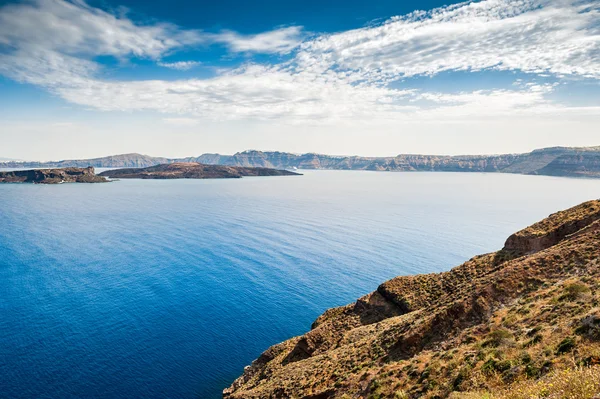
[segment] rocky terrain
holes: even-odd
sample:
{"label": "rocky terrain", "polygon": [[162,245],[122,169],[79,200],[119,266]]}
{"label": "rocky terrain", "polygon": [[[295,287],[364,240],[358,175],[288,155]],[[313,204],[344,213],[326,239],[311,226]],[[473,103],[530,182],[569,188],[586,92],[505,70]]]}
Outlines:
{"label": "rocky terrain", "polygon": [[245,151],[233,155],[205,154],[199,156],[175,159],[163,158],[137,154],[126,154],[86,160],[70,160],[43,163],[37,162],[0,162],[0,167],[83,167],[88,166],[114,168],[131,167],[147,167],[161,164],[187,162],[197,162],[203,164],[284,169],[294,168],[305,169],[369,170],[378,171],[439,171],[462,172],[493,172],[582,177],[600,177],[600,147],[571,148],[567,147],[556,147],[537,150],[524,154],[486,155],[447,156],[437,155],[416,155],[404,154],[388,157],[333,156],[313,153],[297,154],[282,152]]}
{"label": "rocky terrain", "polygon": [[80,168],[70,167],[72,168],[52,169],[22,170],[18,171],[0,172],[0,183],[31,183],[48,184],[73,183],[98,183],[109,181],[103,177],[96,175],[93,167]]}
{"label": "rocky terrain", "polygon": [[223,394],[226,399],[277,398],[328,399],[337,398],[436,398],[491,399],[556,398],[593,399],[600,393],[600,201],[590,201],[565,211],[559,212],[509,237],[503,249],[496,252],[478,256],[445,273],[397,277],[380,285],[377,290],[349,305],[328,310],[314,322],[309,332],[269,348],[253,362]]}
{"label": "rocky terrain", "polygon": [[146,179],[202,179],[225,178],[240,178],[246,176],[281,176],[300,175],[286,170],[280,170],[268,168],[248,167],[238,167],[215,165],[208,165],[192,162],[180,163],[163,164],[145,168],[137,168],[119,169],[102,172],[100,176],[125,179],[129,178]]}

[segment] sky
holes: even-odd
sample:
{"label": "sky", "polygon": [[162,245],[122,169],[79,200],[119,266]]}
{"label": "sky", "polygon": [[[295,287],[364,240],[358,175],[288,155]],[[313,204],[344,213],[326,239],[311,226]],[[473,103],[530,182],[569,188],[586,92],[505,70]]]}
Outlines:
{"label": "sky", "polygon": [[600,145],[600,0],[490,0],[456,3],[436,1],[362,0],[245,1],[53,0],[0,1],[0,157],[33,160],[74,159],[133,152],[178,158],[210,152],[229,154],[249,149],[323,153],[339,155],[389,156],[404,153],[451,154],[484,154],[524,152],[543,147]]}

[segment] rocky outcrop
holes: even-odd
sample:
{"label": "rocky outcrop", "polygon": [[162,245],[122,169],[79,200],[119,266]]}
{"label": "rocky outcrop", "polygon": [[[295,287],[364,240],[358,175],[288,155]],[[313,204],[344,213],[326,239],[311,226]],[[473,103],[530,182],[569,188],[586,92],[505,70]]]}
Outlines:
{"label": "rocky outcrop", "polygon": [[79,183],[98,183],[109,181],[103,177],[96,175],[93,167],[87,167],[85,168],[73,168],[51,169],[24,170],[18,171],[0,172],[0,183],[36,183],[42,184]]}
{"label": "rocky outcrop", "polygon": [[14,162],[0,163],[0,167],[42,167],[89,166],[113,168],[118,167],[148,167],[160,164],[188,162],[194,162],[215,165],[285,169],[293,168],[308,169],[367,170],[376,171],[432,171],[455,172],[492,172],[581,177],[600,177],[600,147],[577,148],[556,147],[537,150],[525,154],[445,156],[435,155],[418,155],[404,154],[388,157],[333,156],[313,153],[299,154],[280,152],[246,151],[232,155],[206,154],[196,157],[174,159],[155,157],[138,154],[128,154],[85,160],[70,160],[46,163],[32,162],[24,163]]}
{"label": "rocky outcrop", "polygon": [[240,178],[246,176],[285,176],[298,175],[300,174],[284,170],[279,170],[267,168],[243,167],[237,167],[213,165],[207,165],[191,162],[185,163],[178,163],[159,165],[146,168],[139,168],[119,169],[102,172],[100,176],[124,179],[130,178],[143,179],[203,179],[226,178]]}
{"label": "rocky outcrop", "polygon": [[566,238],[569,235],[575,233],[595,221],[600,219],[600,205],[598,201],[589,201],[565,211],[558,212],[539,222],[510,236],[506,241],[504,248],[505,251],[520,256],[537,252],[555,245]]}
{"label": "rocky outcrop", "polygon": [[514,381],[540,378],[553,370],[568,370],[576,364],[582,367],[600,362],[600,342],[589,320],[599,320],[598,307],[600,300],[600,201],[591,201],[565,211],[559,212],[511,236],[504,249],[494,253],[478,256],[447,272],[433,274],[398,277],[384,283],[374,292],[349,305],[328,310],[314,322],[309,332],[269,348],[223,393],[224,399],[295,398],[445,398],[456,392],[471,391],[491,391],[505,389]]}

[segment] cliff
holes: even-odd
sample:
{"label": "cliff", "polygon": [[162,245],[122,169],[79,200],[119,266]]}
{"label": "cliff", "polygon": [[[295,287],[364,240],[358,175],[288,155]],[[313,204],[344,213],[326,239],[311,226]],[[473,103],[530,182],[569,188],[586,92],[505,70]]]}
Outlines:
{"label": "cliff", "polygon": [[85,160],[69,160],[45,163],[35,162],[0,162],[0,167],[61,167],[72,166],[81,167],[86,166],[118,168],[127,167],[147,167],[159,164],[190,162],[218,165],[283,169],[295,168],[302,169],[370,170],[375,171],[435,171],[458,172],[490,172],[579,177],[600,177],[600,147],[575,148],[563,147],[555,147],[537,150],[524,154],[447,156],[439,155],[418,155],[404,154],[388,157],[333,156],[313,153],[299,154],[280,152],[246,151],[237,153],[233,155],[205,154],[199,156],[175,159],[156,157],[138,154],[128,154]]}
{"label": "cliff", "polygon": [[281,176],[298,175],[300,174],[284,170],[279,170],[267,168],[247,167],[238,167],[214,165],[205,165],[200,163],[190,162],[185,163],[179,163],[165,164],[144,168],[137,168],[119,169],[102,172],[99,176],[104,176],[125,179],[129,178],[146,179],[202,179],[225,178],[240,178],[246,176]]}
{"label": "cliff", "polygon": [[600,299],[600,201],[591,201],[565,211],[559,212],[509,237],[503,249],[497,252],[478,256],[445,273],[397,277],[384,283],[375,291],[346,306],[328,310],[314,322],[309,332],[269,348],[244,371],[223,394],[226,399],[275,398],[327,399],[332,398],[520,398],[538,397],[590,399],[600,392]]}
{"label": "cliff", "polygon": [[43,184],[78,183],[93,183],[108,182],[105,178],[95,174],[94,167],[80,168],[76,168],[26,170],[17,171],[0,172],[0,183],[36,183]]}

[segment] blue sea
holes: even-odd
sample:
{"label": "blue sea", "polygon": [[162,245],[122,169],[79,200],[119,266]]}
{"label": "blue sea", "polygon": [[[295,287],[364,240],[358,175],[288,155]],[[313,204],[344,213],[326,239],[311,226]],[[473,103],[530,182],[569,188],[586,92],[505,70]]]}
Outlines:
{"label": "blue sea", "polygon": [[216,399],[252,360],[273,344],[307,331],[315,318],[327,308],[346,304],[375,289],[381,282],[398,275],[446,271],[473,256],[501,248],[507,235],[556,211],[600,196],[600,180],[475,173],[400,173],[349,171],[303,171],[304,176],[251,178],[224,180],[124,180],[107,184],[71,184],[56,185],[0,184],[0,398],[11,398],[185,398]]}

